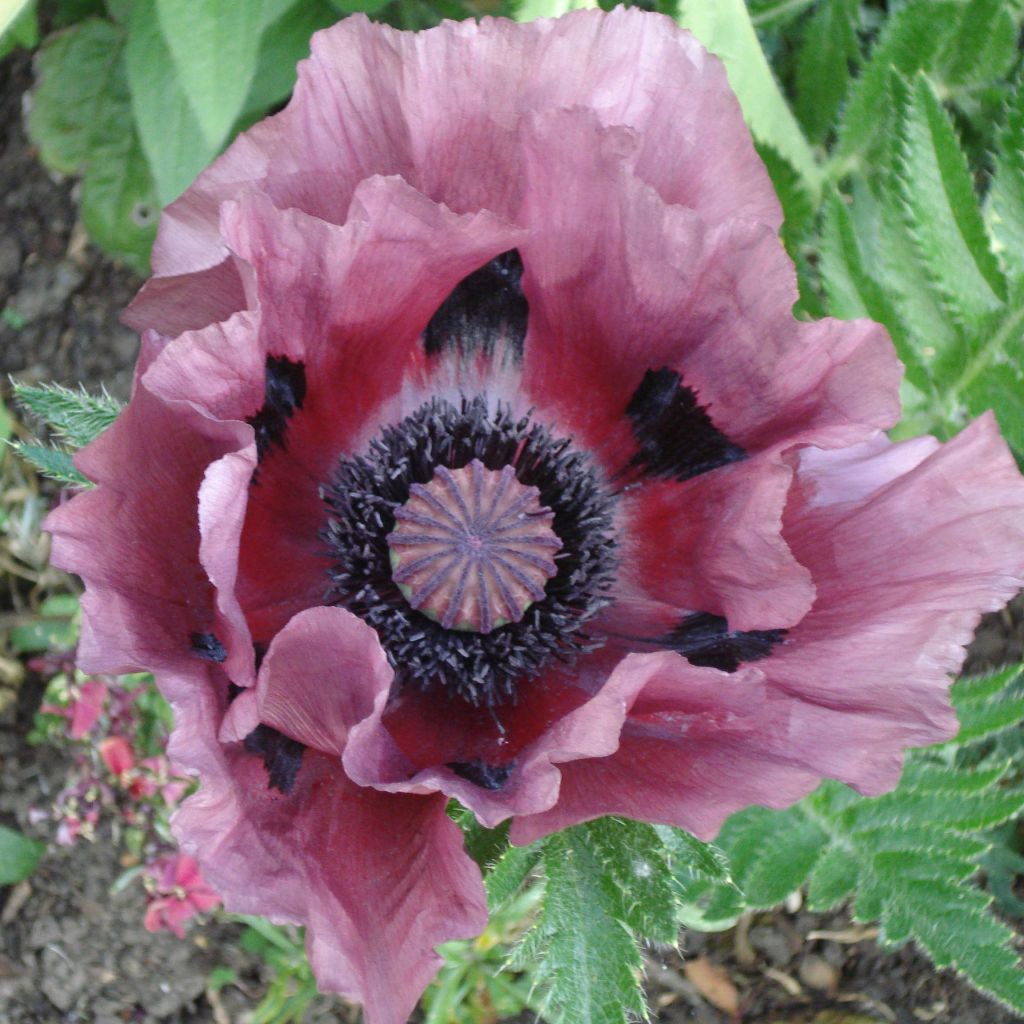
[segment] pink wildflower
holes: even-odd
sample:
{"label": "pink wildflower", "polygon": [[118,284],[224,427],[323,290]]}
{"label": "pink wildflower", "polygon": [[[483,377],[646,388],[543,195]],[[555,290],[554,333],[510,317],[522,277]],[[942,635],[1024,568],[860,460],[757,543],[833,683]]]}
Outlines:
{"label": "pink wildflower", "polygon": [[171,931],[180,939],[185,937],[184,922],[219,905],[221,901],[219,895],[209,888],[201,876],[198,865],[193,858],[181,853],[161,858],[153,864],[147,866],[144,873],[147,892],[147,907],[144,919],[144,927],[153,933],[162,930]]}
{"label": "pink wildflower", "polygon": [[80,661],[92,671],[154,670],[177,715],[170,756],[202,780],[173,821],[176,834],[231,909],[303,922],[319,983],[364,1003],[370,1024],[403,1022],[438,965],[437,943],[479,932],[487,918],[480,876],[444,808],[455,797],[489,827],[511,817],[516,843],[600,814],[623,814],[712,836],[729,813],[750,804],[785,807],[830,775],[872,794],[895,785],[904,748],[947,738],[957,727],[946,692],[980,614],[1004,604],[1024,580],[1024,485],[990,415],[944,446],[927,438],[892,445],[883,432],[898,420],[900,367],[884,330],[872,322],[794,321],[795,273],[778,239],[780,209],[719,63],[665,17],[618,9],[520,25],[484,19],[407,35],[356,17],[317,35],[289,108],[241,136],[164,215],[153,259],[155,273],[127,314],[144,335],[132,402],[114,426],[76,458],[97,486],[51,514],[55,563],[86,579]]}

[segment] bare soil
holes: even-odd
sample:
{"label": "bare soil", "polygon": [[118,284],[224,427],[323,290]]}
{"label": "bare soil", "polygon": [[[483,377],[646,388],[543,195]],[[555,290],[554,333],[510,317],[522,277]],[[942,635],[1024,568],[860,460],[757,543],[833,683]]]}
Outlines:
{"label": "bare soil", "polygon": [[[123,867],[114,844],[81,842],[68,850],[51,844],[31,882],[0,892],[0,1016],[2,1024],[81,1024],[242,1022],[262,990],[260,965],[239,950],[240,926],[218,922],[192,929],[185,941],[143,930],[143,894],[137,885],[110,892]],[[858,1024],[882,1020],[898,1024],[1008,1024],[1018,1018],[989,1002],[949,972],[936,972],[925,957],[909,947],[895,954],[882,953],[868,932],[858,939],[845,913],[815,915],[796,908],[757,915],[721,935],[682,934],[679,950],[648,951],[649,1000],[663,1024],[746,1022],[750,1024]],[[81,383],[126,397],[138,340],[117,318],[142,281],[88,245],[76,220],[75,184],[52,179],[38,162],[22,130],[22,97],[31,80],[30,60],[17,53],[0,62],[0,311],[0,373],[23,379]],[[67,768],[59,752],[29,745],[24,739],[41,696],[41,680],[28,672],[17,699],[0,713],[0,821],[50,839],[27,821],[30,807],[46,806]],[[970,659],[973,669],[1019,659],[1024,649],[1024,619],[1019,606],[983,622]],[[242,982],[214,998],[207,993],[210,970],[219,966],[233,967]],[[739,1010],[733,1015],[711,1005],[714,977],[737,993]],[[317,1021],[350,1021],[350,1011],[329,1002],[315,1013]],[[716,965],[721,974],[700,974],[693,963]]]}

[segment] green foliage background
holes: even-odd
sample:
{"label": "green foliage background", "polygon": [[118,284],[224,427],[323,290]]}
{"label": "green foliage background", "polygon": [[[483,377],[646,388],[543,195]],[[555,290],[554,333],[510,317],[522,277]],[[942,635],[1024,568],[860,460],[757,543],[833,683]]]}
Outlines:
{"label": "green foliage background", "polygon": [[[692,30],[723,60],[786,212],[783,238],[799,270],[798,316],[871,317],[887,325],[907,369],[901,436],[930,432],[945,438],[991,407],[1019,458],[1024,456],[1024,98],[1021,44],[1024,0],[659,0],[656,7]],[[899,789],[873,801],[831,782],[789,811],[750,809],[729,819],[714,850],[677,831],[611,819],[580,825],[527,850],[508,849],[502,833],[484,834],[463,819],[470,845],[485,868],[495,921],[529,896],[530,926],[512,961],[527,972],[531,987],[491,993],[513,1007],[531,1005],[563,1024],[616,1024],[642,1012],[640,938],[672,942],[680,925],[724,927],[746,909],[772,906],[803,885],[817,910],[850,900],[857,919],[879,921],[884,944],[915,940],[939,966],[952,965],[988,994],[1024,1013],[1024,982],[1009,928],[990,912],[994,894],[1009,913],[1024,911],[1012,882],[1024,867],[1018,818],[1024,805],[1024,685],[1015,669],[959,683],[954,694],[963,727],[957,741],[912,754]],[[82,178],[82,218],[94,241],[144,272],[160,206],[172,201],[235,134],[286,100],[312,32],[357,9],[409,29],[489,12],[527,19],[564,13],[573,0],[522,0],[517,4],[436,0],[63,0],[38,5],[31,0],[0,5],[1,48],[40,46],[28,131],[47,166]],[[117,415],[113,403],[60,390],[21,389],[20,401],[58,431],[58,446],[22,446],[22,455],[67,483],[85,486],[67,454]],[[471,944],[453,944],[427,1006],[430,1021],[459,1019],[475,964],[493,968],[495,959]]]}

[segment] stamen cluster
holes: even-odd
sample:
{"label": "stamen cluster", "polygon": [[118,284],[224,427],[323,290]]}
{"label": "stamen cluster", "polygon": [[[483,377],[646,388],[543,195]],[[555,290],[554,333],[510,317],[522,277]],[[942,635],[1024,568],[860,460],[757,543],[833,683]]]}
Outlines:
{"label": "stamen cluster", "polygon": [[[342,605],[368,622],[377,632],[401,683],[440,689],[478,705],[497,705],[516,698],[517,684],[534,677],[553,656],[569,662],[580,652],[596,649],[603,640],[584,629],[607,603],[616,565],[611,502],[588,456],[528,417],[515,418],[510,409],[499,405],[493,412],[484,396],[477,396],[454,403],[436,397],[397,425],[386,427],[364,455],[343,458],[322,494],[332,513],[323,534],[335,558],[327,601]],[[388,537],[396,528],[396,511],[408,502],[414,486],[430,483],[439,467],[458,471],[475,460],[490,471],[512,467],[519,484],[537,489],[540,503],[553,514],[552,529],[563,547],[555,556],[557,571],[521,619],[484,632],[450,629],[412,607],[394,579]]]}

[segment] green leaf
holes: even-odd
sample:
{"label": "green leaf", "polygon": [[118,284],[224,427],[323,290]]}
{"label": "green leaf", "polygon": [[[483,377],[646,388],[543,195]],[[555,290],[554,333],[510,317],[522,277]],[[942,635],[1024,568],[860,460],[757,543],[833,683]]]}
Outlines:
{"label": "green leaf", "polygon": [[155,239],[160,209],[149,168],[134,129],[109,136],[109,144],[96,151],[82,184],[81,199],[81,217],[90,238],[114,257],[126,263],[139,274],[148,274],[150,268],[149,257]]}
{"label": "green leaf", "polygon": [[20,654],[72,649],[78,641],[79,623],[78,619],[79,605],[76,595],[53,595],[43,602],[37,619],[30,624],[12,628],[9,633],[9,640],[12,650]]}
{"label": "green leaf", "polygon": [[39,55],[39,77],[28,122],[30,136],[39,147],[44,163],[63,173],[84,173],[80,211],[87,230],[96,243],[144,274],[148,270],[148,256],[155,234],[158,209],[152,181],[134,130],[123,60],[123,30],[109,22],[92,18],[50,38]]}
{"label": "green leaf", "polygon": [[714,4],[702,0],[679,0],[678,22],[692,31],[707,48],[723,60],[732,87],[738,98],[751,131],[760,142],[772,147],[797,171],[812,195],[817,195],[821,184],[822,174],[810,147],[780,90],[762,50],[743,0],[718,0]]}
{"label": "green leaf", "polygon": [[793,20],[819,0],[748,0],[747,5],[750,12],[752,24],[759,30],[775,29]]}
{"label": "green leaf", "polygon": [[829,313],[843,319],[868,317],[884,324],[892,337],[900,357],[905,364],[909,380],[923,391],[931,391],[931,373],[913,338],[906,329],[902,317],[897,309],[892,292],[874,277],[869,267],[875,264],[862,249],[862,242],[855,229],[850,210],[838,193],[831,193],[826,198],[821,242],[820,265],[822,278],[829,301]]}
{"label": "green leaf", "polygon": [[36,0],[0,0],[0,58],[18,47],[33,49],[39,42],[39,27]]}
{"label": "green leaf", "polygon": [[214,151],[219,150],[241,110],[255,73],[262,26],[262,4],[253,0],[156,0],[156,12],[160,31],[172,58],[177,82],[194,115],[205,142]]}
{"label": "green leaf", "polygon": [[123,37],[121,30],[109,22],[98,19],[90,19],[72,28],[51,36],[43,46],[38,57],[38,77],[27,122],[29,137],[38,148],[42,159],[50,168],[64,174],[80,174],[95,148],[95,137],[99,126],[111,119],[110,98],[117,77]]}
{"label": "green leaf", "polygon": [[62,449],[15,442],[12,446],[15,452],[43,475],[69,487],[93,487],[92,483],[73,466],[70,453]]}
{"label": "green leaf", "polygon": [[608,816],[578,827],[583,830],[595,856],[603,868],[600,882],[615,918],[642,936],[670,943],[675,941],[678,931],[675,910],[675,883],[668,852],[656,829],[650,825]]}
{"label": "green leaf", "polygon": [[249,92],[243,105],[243,119],[255,120],[265,115],[269,109],[288,97],[296,83],[296,64],[310,53],[310,38],[315,31],[333,24],[337,19],[337,15],[330,5],[318,0],[293,3],[276,17],[263,31],[260,41],[256,69]]}
{"label": "green leaf", "polygon": [[839,131],[838,143],[830,172],[833,180],[838,180],[857,167],[869,172],[878,163],[874,158],[879,147],[895,134],[892,119],[893,104],[890,95],[893,68],[902,76],[911,76],[919,70],[929,67],[951,24],[955,24],[960,12],[958,3],[938,0],[916,0],[899,9],[887,20],[866,64],[850,92]]}
{"label": "green leaf", "polygon": [[796,66],[796,98],[795,111],[811,140],[822,143],[827,137],[849,87],[850,77],[849,63],[860,54],[855,32],[860,0],[824,0],[809,19]]}
{"label": "green leaf", "polygon": [[[558,17],[572,10],[598,7],[596,0],[519,0],[515,7],[515,19],[521,22],[525,22],[542,17]],[[338,0],[333,0],[337,6]]]}
{"label": "green leaf", "polygon": [[994,175],[985,206],[986,221],[993,240],[993,245],[1006,273],[1015,280],[1018,290],[1024,290],[1024,77],[1019,77],[1011,93],[1012,97],[1005,127],[1001,134]]}
{"label": "green leaf", "polygon": [[14,388],[15,399],[23,407],[41,419],[63,439],[75,447],[81,447],[91,442],[112,424],[122,409],[121,404],[105,392],[99,396],[90,395],[83,390],[72,390],[60,385],[31,386],[15,383]]}
{"label": "green leaf", "polygon": [[386,7],[392,0],[330,0],[331,4],[337,12],[343,15],[358,13],[374,14]]}
{"label": "green leaf", "polygon": [[[854,914],[857,920],[879,920],[883,942],[893,945],[914,939],[939,966],[954,966],[977,987],[1017,1010],[1024,1010],[1024,984],[1011,943],[1012,931],[987,911],[992,897],[969,881],[992,844],[990,829],[1017,816],[1024,807],[1024,789],[1008,783],[1009,762],[988,760],[979,765],[958,765],[946,746],[912,753],[898,788],[882,797],[866,800],[838,782],[827,782],[809,797],[784,812],[753,807],[729,818],[717,840],[730,860],[735,880],[752,909],[774,905],[799,884],[808,884],[808,905],[822,911],[854,895]],[[1007,715],[984,716],[987,709],[1019,700],[1020,667],[958,684],[953,697],[964,722],[963,739],[991,738],[1007,728]]]}
{"label": "green leaf", "polygon": [[955,93],[959,88],[982,82],[990,82],[1006,75],[1015,61],[1020,13],[1004,0],[968,0],[961,8],[957,22],[945,36],[945,44],[937,55],[931,76],[942,86],[942,91]]}
{"label": "green leaf", "polygon": [[44,845],[25,836],[21,833],[0,824],[0,886],[15,884],[29,877],[35,869],[44,849]]}
{"label": "green leaf", "polygon": [[899,179],[912,231],[919,244],[922,260],[945,299],[965,320],[976,323],[1001,309],[1006,293],[1005,283],[987,236],[965,158],[959,146],[953,127],[926,77],[919,75],[914,84],[904,123],[904,163]]}
{"label": "green leaf", "polygon": [[620,920],[621,900],[610,895],[605,880],[605,867],[590,837],[587,824],[550,836],[544,844],[545,893],[541,917],[516,950],[516,962],[528,967],[542,996],[539,1012],[551,1024],[624,1024],[629,1013],[645,1017],[644,997],[639,983],[641,960],[635,939]]}
{"label": "green leaf", "polygon": [[960,730],[954,744],[962,745],[978,739],[987,738],[1008,729],[1016,729],[1024,719],[1024,673],[1018,665],[994,673],[962,679],[954,685],[951,695],[960,723]]}
{"label": "green leaf", "polygon": [[783,209],[784,219],[781,235],[788,251],[794,259],[799,256],[800,245],[813,225],[816,211],[815,198],[808,190],[805,182],[794,168],[768,144],[757,144],[757,150],[769,174]]}
{"label": "green leaf", "polygon": [[136,0],[131,10],[124,53],[131,96],[131,105],[140,141],[155,183],[158,200],[163,207],[181,194],[218,152],[223,139],[212,141],[206,136],[176,71],[171,51],[163,35],[154,0]]}
{"label": "green leaf", "polygon": [[541,844],[534,844],[524,847],[508,846],[488,870],[485,880],[489,907],[492,914],[513,898],[525,883],[530,874],[539,863],[541,855]]}

